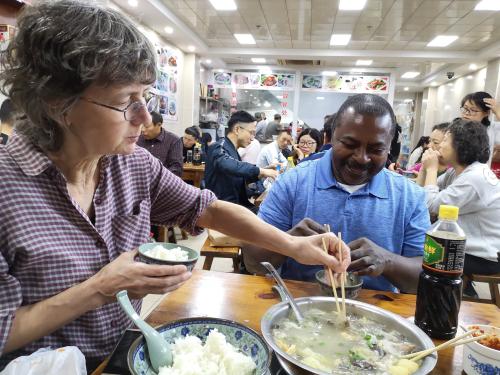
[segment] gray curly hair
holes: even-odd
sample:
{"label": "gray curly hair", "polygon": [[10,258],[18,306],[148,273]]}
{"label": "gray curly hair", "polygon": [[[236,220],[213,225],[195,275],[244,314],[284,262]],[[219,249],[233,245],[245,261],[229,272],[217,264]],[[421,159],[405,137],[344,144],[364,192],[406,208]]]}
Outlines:
{"label": "gray curly hair", "polygon": [[38,2],[36,6],[26,6],[18,18],[18,31],[1,58],[3,70],[0,74],[0,90],[12,99],[16,109],[22,116],[15,123],[16,131],[24,135],[37,146],[46,151],[58,151],[63,144],[63,133],[61,120],[66,112],[77,102],[84,90],[94,83],[101,85],[137,83],[146,84],[154,83],[156,75],[155,51],[150,42],[126,17],[115,11],[92,3],[75,0],[54,0]]}

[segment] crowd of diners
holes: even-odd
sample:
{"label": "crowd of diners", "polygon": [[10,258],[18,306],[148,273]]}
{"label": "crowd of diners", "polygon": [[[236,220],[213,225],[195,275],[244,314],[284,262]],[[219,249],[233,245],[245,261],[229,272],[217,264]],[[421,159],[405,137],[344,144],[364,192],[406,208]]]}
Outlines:
{"label": "crowd of diners", "polygon": [[[424,236],[441,203],[460,207],[459,223],[467,234],[465,272],[497,273],[500,242],[500,186],[489,165],[494,154],[494,123],[488,119],[499,115],[500,108],[493,98],[477,92],[464,98],[461,118],[435,127],[428,140],[420,142],[412,158],[421,164],[416,182],[391,170],[395,161],[391,148],[400,131],[390,104],[378,95],[362,94],[349,97],[334,114],[326,114],[323,132],[305,127],[294,141],[287,126],[282,126],[278,115],[271,124],[242,110],[233,113],[227,124],[227,136],[219,140],[204,138],[197,127],[187,128],[182,139],[162,128],[162,116],[147,111],[144,96],[156,79],[155,49],[128,19],[112,9],[77,1],[65,0],[56,2],[42,2],[25,8],[19,17],[17,33],[2,56],[1,91],[10,99],[2,105],[2,143],[0,156],[0,369],[14,358],[43,348],[76,345],[85,355],[89,371],[107,356],[130,322],[116,302],[115,293],[126,289],[137,311],[145,294],[164,294],[181,287],[192,276],[184,266],[151,265],[135,261],[138,246],[149,241],[150,225],[178,226],[194,235],[209,227],[245,242],[242,252],[247,273],[262,274],[261,260],[272,262],[285,278],[310,281],[318,268],[327,266],[337,273],[347,270],[363,276],[366,288],[415,293],[422,260]],[[205,163],[205,189],[196,188],[180,178],[185,157],[199,142]],[[258,210],[247,192],[250,184],[269,182],[267,196]],[[333,233],[342,232],[343,243],[332,233],[325,233],[324,224],[329,224]],[[248,152],[257,141],[258,152]],[[323,240],[327,243],[328,253],[323,252]]]}

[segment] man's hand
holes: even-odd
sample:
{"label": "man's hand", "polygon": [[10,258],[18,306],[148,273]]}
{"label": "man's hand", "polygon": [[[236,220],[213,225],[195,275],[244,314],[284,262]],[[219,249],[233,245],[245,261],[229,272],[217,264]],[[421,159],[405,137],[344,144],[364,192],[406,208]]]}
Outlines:
{"label": "man's hand", "polygon": [[371,276],[375,277],[383,274],[386,267],[393,257],[392,253],[375,244],[375,243],[365,237],[349,242],[348,246],[351,250],[351,263],[347,270],[361,276]]}
{"label": "man's hand", "polygon": [[260,171],[259,178],[270,178],[275,179],[278,177],[279,173],[279,172],[274,169],[272,169],[260,168]]}
{"label": "man's hand", "polygon": [[287,232],[288,233],[294,236],[302,236],[302,237],[325,233],[326,231],[322,225],[309,218],[305,218],[302,220]]}

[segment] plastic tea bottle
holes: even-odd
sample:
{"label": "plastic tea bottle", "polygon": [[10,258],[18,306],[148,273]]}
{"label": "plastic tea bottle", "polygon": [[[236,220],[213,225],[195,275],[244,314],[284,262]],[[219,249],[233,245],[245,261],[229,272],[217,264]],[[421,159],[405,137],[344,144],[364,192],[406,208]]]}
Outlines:
{"label": "plastic tea bottle", "polygon": [[293,157],[291,156],[290,155],[287,159],[288,163],[287,165],[287,169],[290,169],[295,167],[294,160],[293,162]]}
{"label": "plastic tea bottle", "polygon": [[441,205],[439,211],[439,219],[427,232],[424,245],[423,270],[420,275],[418,287],[415,320],[415,324],[431,337],[442,339],[450,339],[456,335],[458,323],[458,316],[461,302],[462,290],[462,279],[465,251],[466,235],[457,223],[459,208],[454,206]]}
{"label": "plastic tea bottle", "polygon": [[198,144],[194,147],[193,152],[193,165],[201,165],[202,162],[201,157],[201,148]]}

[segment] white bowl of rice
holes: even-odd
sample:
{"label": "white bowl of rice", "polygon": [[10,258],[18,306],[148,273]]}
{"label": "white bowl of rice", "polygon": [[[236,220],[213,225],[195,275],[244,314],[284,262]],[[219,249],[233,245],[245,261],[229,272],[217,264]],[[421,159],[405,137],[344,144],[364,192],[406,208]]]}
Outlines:
{"label": "white bowl of rice", "polygon": [[171,243],[161,242],[155,242],[153,243],[148,243],[144,244],[139,247],[139,253],[138,257],[140,261],[150,264],[171,265],[185,265],[188,269],[189,272],[194,268],[199,256],[198,252],[194,250],[184,246]]}

